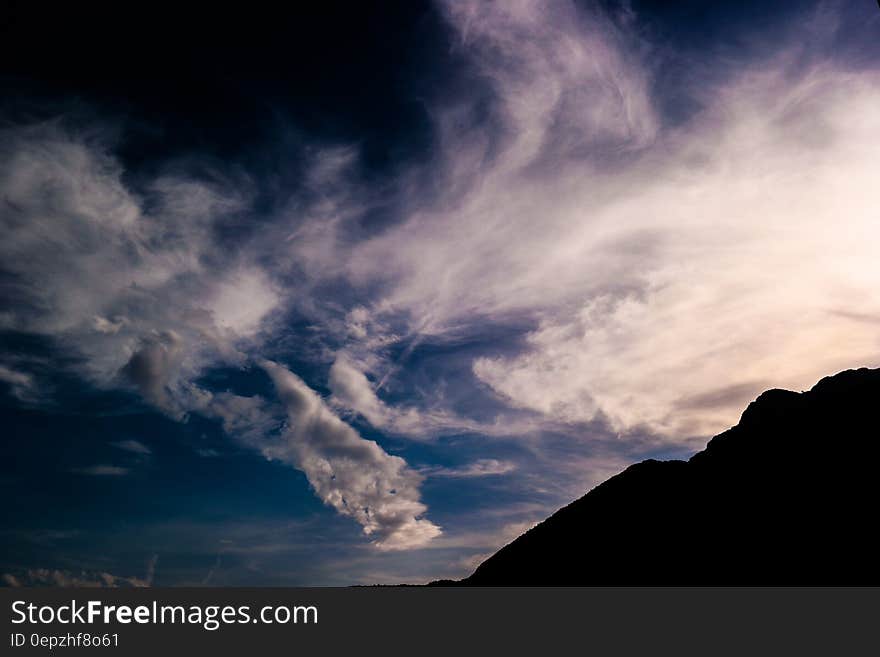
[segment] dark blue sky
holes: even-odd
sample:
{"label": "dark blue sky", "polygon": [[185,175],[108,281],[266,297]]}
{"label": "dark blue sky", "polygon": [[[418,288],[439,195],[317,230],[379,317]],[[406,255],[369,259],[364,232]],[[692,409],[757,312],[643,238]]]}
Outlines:
{"label": "dark blue sky", "polygon": [[608,2],[321,3],[321,9],[240,8],[9,3],[0,18],[0,406],[3,504],[1,571],[7,584],[54,583],[289,585],[415,582],[466,575],[487,555],[563,504],[637,459],[685,457],[727,426],[766,387],[804,388],[839,368],[879,364],[875,211],[869,184],[880,171],[870,146],[880,134],[879,12],[875,2]]}

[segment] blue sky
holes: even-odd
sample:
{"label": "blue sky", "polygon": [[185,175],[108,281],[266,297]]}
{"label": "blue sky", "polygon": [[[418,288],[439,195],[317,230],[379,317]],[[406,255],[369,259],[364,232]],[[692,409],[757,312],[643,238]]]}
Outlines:
{"label": "blue sky", "polygon": [[135,21],[117,10],[67,8],[49,16],[18,7],[3,29],[0,113],[0,397],[4,515],[0,570],[7,583],[302,585],[417,582],[467,575],[486,555],[632,461],[687,456],[736,420],[747,403],[767,387],[806,389],[827,373],[880,362],[875,184],[880,167],[874,147],[880,134],[880,11],[868,0],[848,3],[456,2],[337,6],[298,14],[274,10],[251,15],[157,10]]}

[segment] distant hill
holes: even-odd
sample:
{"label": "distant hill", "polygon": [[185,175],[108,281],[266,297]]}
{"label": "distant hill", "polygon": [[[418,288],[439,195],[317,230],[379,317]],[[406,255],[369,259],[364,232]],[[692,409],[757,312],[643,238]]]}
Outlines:
{"label": "distant hill", "polygon": [[469,578],[454,584],[489,586],[505,585],[770,584],[880,584],[880,545],[877,538],[880,492],[880,370],[859,369],[827,377],[806,393],[768,390],[748,406],[737,425],[712,439],[705,449],[686,461],[645,461],[629,467],[531,529],[481,564]]}

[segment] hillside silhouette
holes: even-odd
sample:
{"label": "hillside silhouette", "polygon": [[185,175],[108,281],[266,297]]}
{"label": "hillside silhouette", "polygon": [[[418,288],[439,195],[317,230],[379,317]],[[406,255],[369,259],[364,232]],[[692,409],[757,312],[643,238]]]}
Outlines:
{"label": "hillside silhouette", "polygon": [[800,393],[776,389],[765,392],[749,405],[736,426],[711,439],[706,448],[686,461],[645,461],[631,466],[556,513],[497,552],[464,581],[449,584],[489,586],[508,585],[685,585],[783,585],[880,584],[880,552],[876,536],[878,509],[878,448],[880,433],[880,370],[858,369],[825,378],[809,391]]}

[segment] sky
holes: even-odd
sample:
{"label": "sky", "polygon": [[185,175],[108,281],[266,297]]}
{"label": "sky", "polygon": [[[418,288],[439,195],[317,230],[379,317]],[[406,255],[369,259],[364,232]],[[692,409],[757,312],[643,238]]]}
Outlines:
{"label": "sky", "polygon": [[324,3],[320,9],[181,7],[168,4],[52,7],[12,2],[0,18],[0,406],[3,515],[0,572],[6,585],[336,585],[419,582],[464,576],[500,546],[624,467],[645,458],[685,458],[737,421],[746,404],[767,388],[807,389],[826,374],[880,363],[880,220],[875,186],[880,178],[880,11],[873,0],[811,2],[461,1]]}

